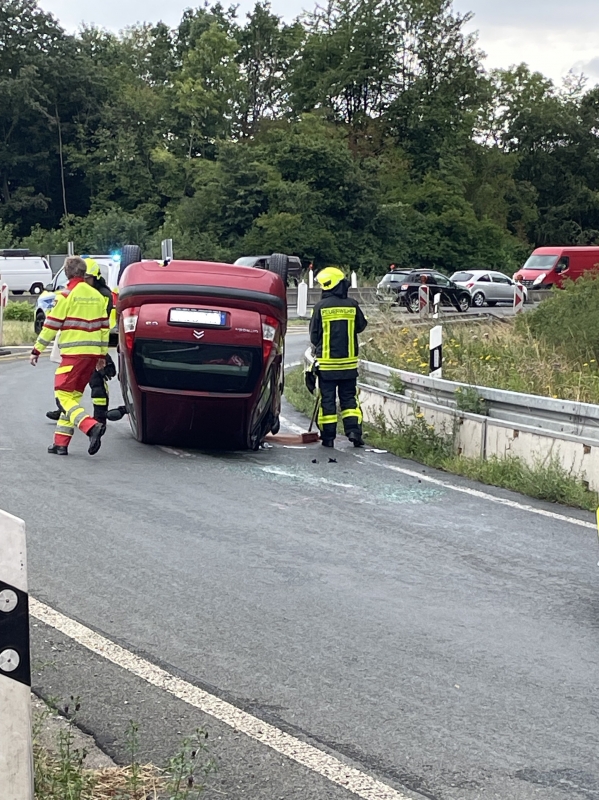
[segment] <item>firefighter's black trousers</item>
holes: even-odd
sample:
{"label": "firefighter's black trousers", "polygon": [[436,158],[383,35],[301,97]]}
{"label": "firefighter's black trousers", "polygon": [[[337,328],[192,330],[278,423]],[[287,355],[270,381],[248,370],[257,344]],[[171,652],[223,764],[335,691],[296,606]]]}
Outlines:
{"label": "firefighter's black trousers", "polygon": [[335,439],[338,419],[337,412],[337,395],[339,401],[345,434],[348,435],[352,431],[362,432],[362,415],[357,394],[357,381],[356,377],[345,379],[339,379],[323,378],[322,372],[319,376],[319,385],[321,396],[321,405],[318,418],[318,423],[321,433],[322,440],[331,441]]}
{"label": "firefighter's black trousers", "polygon": [[94,412],[94,418],[101,423],[106,423],[109,400],[109,389],[108,380],[105,374],[106,371],[112,376],[115,371],[114,363],[109,354],[106,358],[107,365],[105,369],[100,371],[95,370],[89,382]]}

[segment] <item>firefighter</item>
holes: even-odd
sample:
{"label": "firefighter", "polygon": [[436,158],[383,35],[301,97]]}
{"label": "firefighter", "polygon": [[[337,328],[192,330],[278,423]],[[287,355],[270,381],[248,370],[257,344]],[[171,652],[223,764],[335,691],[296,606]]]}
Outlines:
{"label": "firefighter", "polygon": [[61,293],[55,306],[47,316],[43,328],[30,355],[30,363],[36,367],[41,352],[52,343],[56,335],[60,333],[59,343],[61,360],[55,374],[55,397],[61,410],[52,445],[47,449],[50,454],[68,455],[68,447],[76,426],[89,437],[88,454],[93,455],[99,451],[106,426],[90,416],[80,404],[82,393],[96,369],[105,369],[108,349],[109,323],[104,298],[84,280],[87,269],[85,260],[72,255],[65,260],[65,272],[68,280],[67,293]]}
{"label": "firefighter", "polygon": [[[94,371],[89,383],[91,393],[95,419],[102,424],[106,423],[107,419],[114,421],[122,419],[127,410],[123,405],[108,411],[109,395],[109,388],[108,381],[115,377],[117,373],[115,363],[108,352],[106,358],[106,365],[103,369]],[[96,289],[105,299],[106,313],[110,321],[113,311],[113,300],[112,293],[101,274],[99,263],[90,257],[83,258],[87,266],[85,278],[86,283]],[[45,414],[49,419],[58,420],[61,413],[60,407],[56,410],[50,411]]]}
{"label": "firefighter", "polygon": [[[333,447],[337,428],[337,395],[345,434],[356,447],[363,446],[362,431],[362,414],[357,397],[358,335],[366,329],[367,321],[357,301],[348,297],[349,283],[341,270],[335,267],[326,267],[317,274],[316,279],[322,289],[322,299],[315,305],[310,324],[310,337],[316,360],[315,365],[321,397],[321,404],[318,417],[322,446]],[[307,375],[306,382],[309,388],[310,380]]]}

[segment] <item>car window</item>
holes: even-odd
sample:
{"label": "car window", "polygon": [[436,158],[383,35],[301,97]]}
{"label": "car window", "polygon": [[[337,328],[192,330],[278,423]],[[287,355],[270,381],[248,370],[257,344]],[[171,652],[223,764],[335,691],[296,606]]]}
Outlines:
{"label": "car window", "polygon": [[383,284],[399,282],[404,282],[407,277],[407,273],[394,272],[386,275],[382,278],[381,283]]}
{"label": "car window", "polygon": [[234,262],[234,265],[249,266],[254,266],[256,259],[255,257],[241,257]]}
{"label": "car window", "polygon": [[431,276],[428,282],[434,283],[437,285],[446,287],[450,285],[450,280],[446,276],[436,273]]}
{"label": "car window", "polygon": [[458,283],[467,282],[471,280],[475,276],[470,272],[457,272],[452,275],[451,280]]}
{"label": "car window", "polygon": [[494,283],[506,284],[511,285],[511,280],[506,276],[498,274],[493,274],[492,279]]}
{"label": "car window", "polygon": [[491,278],[490,278],[489,274],[485,274],[481,276],[480,276],[476,279],[478,283],[479,282],[491,282]]}

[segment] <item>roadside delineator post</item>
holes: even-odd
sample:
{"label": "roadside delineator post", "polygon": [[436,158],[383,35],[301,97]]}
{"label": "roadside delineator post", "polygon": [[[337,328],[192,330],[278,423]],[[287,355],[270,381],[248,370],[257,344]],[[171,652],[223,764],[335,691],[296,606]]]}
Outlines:
{"label": "roadside delineator post", "polygon": [[430,305],[430,288],[427,284],[423,284],[419,286],[418,294],[419,302],[419,315],[421,318],[425,318],[429,316]]}
{"label": "roadside delineator post", "polygon": [[514,313],[517,314],[523,311],[524,303],[524,290],[522,284],[516,283],[514,287],[514,301],[513,303]]}
{"label": "roadside delineator post", "polygon": [[75,254],[75,246],[73,241],[69,241],[67,244],[67,255],[70,256],[74,256]]}
{"label": "roadside delineator post", "polygon": [[351,288],[355,289],[358,288],[357,275],[355,271],[352,271],[351,276]]}
{"label": "roadside delineator post", "polygon": [[438,319],[439,315],[441,299],[441,293],[436,293],[433,298],[433,319]]}
{"label": "roadside delineator post", "polygon": [[314,286],[314,278],[313,263],[310,263],[309,267],[308,276],[308,288],[313,290]]}
{"label": "roadside delineator post", "polygon": [[297,313],[298,317],[302,318],[307,316],[308,290],[308,286],[303,279],[298,285],[297,290]]}
{"label": "roadside delineator post", "polygon": [[161,241],[161,248],[162,260],[165,264],[173,260],[173,239],[166,239]]}
{"label": "roadside delineator post", "polygon": [[442,378],[442,348],[443,330],[442,325],[437,325],[430,330],[429,339],[429,373],[430,377]]}
{"label": "roadside delineator post", "polygon": [[33,769],[31,715],[31,688],[26,550],[25,525],[24,521],[0,510],[0,783],[2,800],[33,800]]}
{"label": "roadside delineator post", "polygon": [[0,276],[0,355],[9,355],[10,351],[3,348],[3,330],[4,308],[6,307],[8,300],[8,285],[2,283],[1,274]]}

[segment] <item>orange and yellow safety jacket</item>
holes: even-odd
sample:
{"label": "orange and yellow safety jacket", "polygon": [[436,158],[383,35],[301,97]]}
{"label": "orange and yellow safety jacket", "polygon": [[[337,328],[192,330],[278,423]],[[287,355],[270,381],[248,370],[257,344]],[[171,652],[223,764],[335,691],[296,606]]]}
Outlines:
{"label": "orange and yellow safety jacket", "polygon": [[34,347],[34,352],[40,353],[53,342],[56,335],[60,332],[58,345],[62,356],[90,355],[101,357],[108,353],[109,323],[106,311],[106,300],[97,290],[90,286],[82,278],[74,278],[67,285],[68,293],[60,293],[56,304],[47,317]]}

